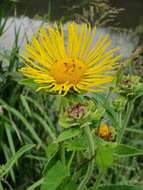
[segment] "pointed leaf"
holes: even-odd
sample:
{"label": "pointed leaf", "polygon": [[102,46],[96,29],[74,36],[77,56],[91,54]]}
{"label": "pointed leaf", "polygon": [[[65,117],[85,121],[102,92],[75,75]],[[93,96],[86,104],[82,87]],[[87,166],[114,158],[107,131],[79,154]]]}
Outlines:
{"label": "pointed leaf", "polygon": [[9,172],[12,167],[23,154],[27,151],[31,149],[36,145],[32,144],[30,145],[26,145],[20,148],[15,154],[15,155],[12,156],[11,159],[9,159],[5,165],[4,164],[3,171],[0,175],[0,177],[2,177]]}
{"label": "pointed leaf", "polygon": [[70,182],[65,186],[64,190],[77,190],[77,186],[76,183],[75,183],[71,181],[72,182]]}
{"label": "pointed leaf", "polygon": [[82,151],[86,150],[87,146],[88,147],[86,138],[84,137],[86,136],[80,136],[79,138],[75,138],[70,140],[65,143],[66,145],[67,151]]}
{"label": "pointed leaf", "polygon": [[113,161],[112,149],[110,149],[110,147],[105,146],[101,145],[101,147],[100,145],[97,151],[96,158],[96,162],[99,167],[101,170],[105,170],[110,166],[112,165]]}
{"label": "pointed leaf", "polygon": [[56,190],[56,189],[68,175],[68,169],[59,161],[49,170],[48,170],[44,178],[43,184],[42,185],[41,190]]}
{"label": "pointed leaf", "polygon": [[[139,186],[135,186],[121,185],[112,185],[108,186],[100,187],[99,190],[143,190],[143,187]],[[94,188],[93,190],[95,190]]]}
{"label": "pointed leaf", "polygon": [[46,152],[47,158],[49,162],[53,157],[54,157],[58,150],[58,144],[55,143],[53,144],[48,145]]}
{"label": "pointed leaf", "polygon": [[113,153],[117,155],[115,156],[121,157],[125,157],[134,156],[143,155],[143,150],[130,146],[122,144],[117,145],[114,149],[113,152]]}
{"label": "pointed leaf", "polygon": [[61,133],[58,137],[56,141],[57,143],[60,142],[64,141],[71,138],[76,136],[79,135],[80,131],[80,129],[79,129],[71,128],[73,129],[69,129]]}

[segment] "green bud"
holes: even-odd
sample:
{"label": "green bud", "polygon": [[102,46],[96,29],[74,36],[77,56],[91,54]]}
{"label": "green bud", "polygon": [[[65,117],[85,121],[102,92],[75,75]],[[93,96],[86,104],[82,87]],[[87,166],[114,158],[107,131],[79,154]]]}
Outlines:
{"label": "green bud", "polygon": [[120,112],[120,111],[124,110],[127,100],[124,96],[119,96],[115,98],[112,103],[113,103],[113,107],[116,112]]}
{"label": "green bud", "polygon": [[101,123],[99,127],[96,129],[95,130],[96,135],[103,139],[107,141],[111,141],[115,140],[116,134],[116,129],[115,128],[111,126],[106,123]]}
{"label": "green bud", "polygon": [[85,123],[91,123],[99,120],[102,116],[105,110],[103,108],[99,107],[89,98],[83,97],[85,98],[81,100],[83,101],[77,100],[79,101],[70,102],[67,104],[65,106],[62,113],[60,113],[59,122],[60,125],[64,128],[69,128],[74,126],[80,126],[81,127],[85,125]]}
{"label": "green bud", "polygon": [[130,99],[132,99],[139,95],[143,90],[143,83],[141,82],[140,81],[140,77],[138,76],[131,75],[133,76],[131,76],[127,75],[129,76],[124,76],[120,82],[118,83],[116,89],[115,87],[115,91],[119,93],[121,95]]}

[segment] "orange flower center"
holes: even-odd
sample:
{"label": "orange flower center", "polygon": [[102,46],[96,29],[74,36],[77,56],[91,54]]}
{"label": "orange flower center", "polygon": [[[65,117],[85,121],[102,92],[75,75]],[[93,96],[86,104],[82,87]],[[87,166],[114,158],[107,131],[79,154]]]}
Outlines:
{"label": "orange flower center", "polygon": [[50,71],[50,75],[56,80],[57,84],[62,84],[66,82],[69,82],[71,84],[78,84],[81,79],[82,79],[85,72],[87,68],[87,65],[81,61],[80,61],[76,59],[67,58],[67,59],[56,61],[55,62],[52,66]]}

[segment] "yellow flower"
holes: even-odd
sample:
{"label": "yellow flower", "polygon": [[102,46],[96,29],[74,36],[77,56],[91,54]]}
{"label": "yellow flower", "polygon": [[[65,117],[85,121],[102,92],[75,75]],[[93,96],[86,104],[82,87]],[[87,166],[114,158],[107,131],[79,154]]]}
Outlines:
{"label": "yellow flower", "polygon": [[117,61],[120,59],[121,55],[115,56],[114,58],[114,53],[118,51],[118,48],[108,50],[111,43],[109,39],[108,35],[104,36],[100,35],[98,39],[94,45],[93,41],[96,31],[96,26],[92,30],[90,25],[84,24],[79,26],[74,22],[67,24],[68,32],[66,41],[65,36],[62,25],[60,27],[54,26],[48,26],[48,28],[41,27],[36,35],[32,37],[31,43],[27,43],[21,56],[22,60],[26,66],[20,69],[20,70],[24,75],[33,79],[35,83],[39,84],[38,90],[43,90],[47,92],[52,92],[61,94],[65,95],[71,90],[75,91],[79,93],[82,92],[97,91],[102,90],[105,84],[110,83],[113,79],[117,65]]}
{"label": "yellow flower", "polygon": [[100,125],[98,129],[98,135],[102,138],[107,139],[111,139],[112,137],[111,128],[105,123],[104,123]]}

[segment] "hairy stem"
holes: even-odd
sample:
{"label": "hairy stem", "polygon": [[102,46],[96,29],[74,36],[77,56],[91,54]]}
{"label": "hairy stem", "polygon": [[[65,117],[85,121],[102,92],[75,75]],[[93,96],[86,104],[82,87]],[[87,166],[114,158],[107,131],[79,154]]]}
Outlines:
{"label": "hairy stem", "polygon": [[98,176],[97,177],[96,181],[94,185],[93,190],[98,190],[99,185],[102,179],[104,172],[100,172]]}
{"label": "hairy stem", "polygon": [[75,156],[75,152],[73,151],[69,160],[67,167],[70,173],[70,169],[74,156]]}
{"label": "hairy stem", "polygon": [[61,145],[61,160],[64,165],[65,165],[65,147],[63,143]]}
{"label": "hairy stem", "polygon": [[[83,179],[79,185],[77,190],[84,190],[84,189],[92,174],[94,167],[94,159],[93,159],[89,162],[87,171]],[[84,132],[86,136],[88,141],[89,151],[89,157],[91,158],[94,154],[95,150],[94,145],[93,137],[91,132],[89,126],[88,126],[84,128]]]}
{"label": "hairy stem", "polygon": [[123,126],[122,126],[118,139],[119,144],[121,142],[126,128],[131,115],[131,113],[133,109],[134,104],[133,103],[132,101],[129,101],[127,105],[127,109],[124,121],[123,122]]}

